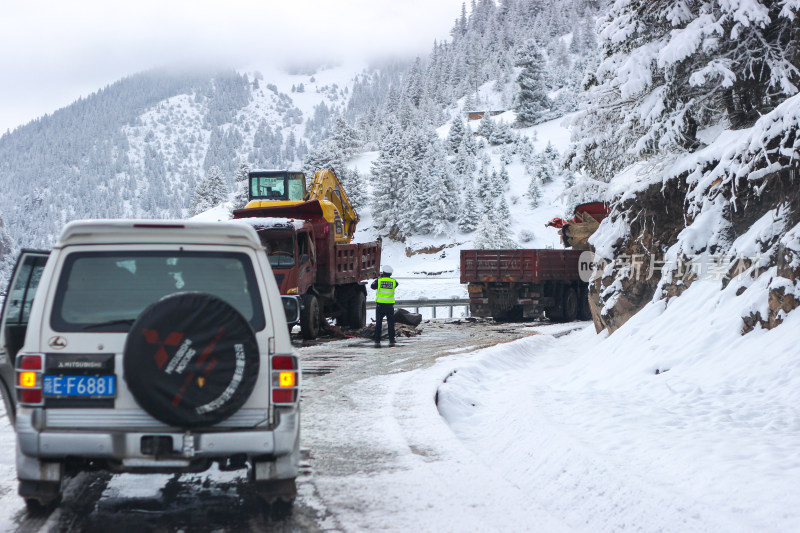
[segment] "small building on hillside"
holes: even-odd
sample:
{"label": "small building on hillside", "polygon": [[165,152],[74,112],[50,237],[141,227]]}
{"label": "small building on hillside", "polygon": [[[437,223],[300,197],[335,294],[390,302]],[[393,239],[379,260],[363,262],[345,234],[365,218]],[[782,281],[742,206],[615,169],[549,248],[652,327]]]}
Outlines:
{"label": "small building on hillside", "polygon": [[505,112],[504,110],[496,110],[492,111],[467,111],[467,117],[469,121],[480,120],[487,114],[491,117],[491,116],[495,116],[501,114]]}

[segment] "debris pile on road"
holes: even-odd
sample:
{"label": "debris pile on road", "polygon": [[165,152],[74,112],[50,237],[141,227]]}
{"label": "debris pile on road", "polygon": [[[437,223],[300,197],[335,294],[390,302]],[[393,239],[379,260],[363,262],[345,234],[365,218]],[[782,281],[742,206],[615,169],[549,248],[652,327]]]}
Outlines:
{"label": "debris pile on road", "polygon": [[[412,313],[404,309],[400,308],[395,311],[395,331],[397,337],[413,337],[421,334],[423,330],[418,327],[422,320],[422,316],[416,313]],[[321,330],[325,332],[328,336],[338,338],[350,338],[355,337],[374,338],[375,330],[375,325],[374,321],[361,329],[353,330],[342,329],[332,324],[327,320],[323,320],[321,324]],[[384,323],[382,330],[382,338],[388,339],[388,326]]]}
{"label": "debris pile on road", "polygon": [[[415,327],[410,325],[395,323],[395,331],[396,337],[411,337],[419,335],[422,333],[422,328]],[[375,334],[375,324],[373,323],[361,329],[351,332],[354,336],[368,338],[374,338]],[[382,328],[382,339],[388,339],[388,327],[384,324]]]}
{"label": "debris pile on road", "polygon": [[394,317],[396,324],[404,324],[409,325],[414,327],[418,326],[422,322],[422,318],[421,314],[416,313],[412,313],[405,309],[400,308],[395,311]]}

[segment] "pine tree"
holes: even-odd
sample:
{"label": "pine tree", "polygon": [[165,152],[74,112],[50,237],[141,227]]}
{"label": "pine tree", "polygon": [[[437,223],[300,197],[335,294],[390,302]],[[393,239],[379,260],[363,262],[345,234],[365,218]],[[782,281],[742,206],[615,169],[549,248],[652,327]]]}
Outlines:
{"label": "pine tree", "polygon": [[694,151],[702,145],[696,133],[724,119],[735,128],[746,127],[775,107],[788,96],[797,94],[800,81],[796,33],[800,2],[706,2],[622,0],[614,3],[600,22],[602,63],[588,80],[587,107],[575,120],[574,141],[566,158],[573,170],[582,170],[593,178],[608,181],[615,173],[636,160],[645,160],[656,155]]}
{"label": "pine tree", "polygon": [[466,131],[464,127],[464,124],[460,118],[458,117],[453,119],[451,127],[446,140],[447,149],[449,153],[454,154],[458,153],[460,147],[463,142],[464,136]]}
{"label": "pine tree", "polygon": [[493,205],[494,189],[494,184],[490,174],[488,166],[484,165],[478,173],[477,186],[477,195],[484,206]]}
{"label": "pine tree", "polygon": [[227,200],[229,192],[223,175],[219,167],[213,166],[208,171],[205,179],[200,182],[196,189],[192,200],[191,211],[191,215],[197,215],[214,207]]}
{"label": "pine tree", "polygon": [[467,183],[463,204],[459,213],[458,222],[458,226],[461,231],[465,233],[470,233],[476,230],[478,226],[479,209],[474,187],[471,178]]}
{"label": "pine tree", "polygon": [[503,166],[500,171],[499,176],[500,180],[503,185],[504,188],[508,188],[510,184],[510,177],[506,166]]}
{"label": "pine tree", "polygon": [[378,158],[373,162],[371,170],[373,184],[372,211],[376,226],[380,229],[385,229],[394,234],[399,233],[399,224],[401,212],[399,208],[402,200],[403,188],[405,174],[403,170],[404,161],[403,156],[402,131],[397,121],[392,118],[387,121],[383,140],[380,146]]}
{"label": "pine tree", "polygon": [[515,140],[514,134],[509,126],[504,121],[500,121],[499,123],[494,124],[493,128],[487,140],[492,145],[497,145],[513,143]]}
{"label": "pine tree", "polygon": [[505,184],[502,177],[500,175],[494,168],[491,174],[491,183],[493,198],[504,197]]}
{"label": "pine tree", "polygon": [[[465,151],[468,155],[475,156],[478,150],[472,129],[470,125],[466,123],[465,129],[464,140],[462,144]],[[461,148],[458,149],[461,150]]]}
{"label": "pine tree", "polygon": [[554,147],[550,141],[548,141],[547,145],[544,152],[545,157],[555,164],[555,163],[559,158],[559,154],[558,150]]}
{"label": "pine tree", "polygon": [[336,148],[344,159],[352,157],[362,145],[358,131],[348,124],[344,117],[338,116],[334,121],[332,132],[330,138]]}
{"label": "pine tree", "polygon": [[338,177],[344,166],[344,162],[342,158],[342,153],[333,141],[329,139],[320,143],[307,153],[304,159],[303,166],[303,170],[306,176],[310,179],[318,169],[331,168],[336,172]]}
{"label": "pine tree", "polygon": [[[583,51],[584,39],[584,28],[585,20],[579,20],[575,22],[572,31],[572,37],[569,49],[569,53],[570,52],[574,54],[579,54]],[[586,31],[592,31],[589,27]]]}
{"label": "pine tree", "polygon": [[539,183],[539,179],[535,176],[533,176],[530,181],[527,193],[529,199],[529,203],[532,208],[537,208],[542,195]]}
{"label": "pine tree", "polygon": [[421,232],[426,221],[420,215],[424,200],[427,196],[423,190],[426,185],[420,181],[424,175],[416,171],[417,167],[412,156],[412,148],[407,143],[402,149],[399,159],[398,169],[401,184],[400,193],[395,210],[394,231],[399,239]]}
{"label": "pine tree", "polygon": [[529,40],[519,52],[517,65],[524,67],[517,79],[520,89],[514,108],[517,114],[517,124],[524,127],[533,125],[541,121],[552,104],[547,94],[545,79],[544,59],[535,41]]}
{"label": "pine tree", "polygon": [[555,172],[551,160],[541,153],[540,155],[536,156],[534,175],[534,178],[538,180],[540,184],[545,185],[551,183],[553,180]]}
{"label": "pine tree", "polygon": [[248,190],[249,186],[249,179],[250,165],[246,162],[241,162],[235,176],[235,194],[233,200],[233,209],[240,209],[245,207],[248,202],[249,198]]}
{"label": "pine tree", "polygon": [[497,248],[495,241],[495,224],[491,221],[488,213],[484,213],[479,224],[478,225],[475,239],[473,245],[477,249],[493,249]]}
{"label": "pine tree", "polygon": [[505,195],[501,195],[500,200],[498,205],[497,216],[497,220],[505,224],[509,224],[512,222],[510,210]]}
{"label": "pine tree", "polygon": [[448,230],[447,220],[453,218],[458,211],[458,202],[451,185],[452,177],[444,148],[438,141],[431,144],[428,149],[423,170],[422,188],[416,213],[420,220],[419,229],[424,233],[435,235],[444,235]]}
{"label": "pine tree", "polygon": [[354,209],[359,210],[365,206],[366,202],[366,187],[364,178],[357,169],[351,169],[344,167],[339,171],[342,175],[336,174],[339,176]]}
{"label": "pine tree", "polygon": [[476,169],[474,156],[469,154],[462,141],[461,147],[453,160],[453,170],[456,176],[459,176],[462,182],[466,181],[467,179],[471,180],[472,176],[475,172]]}
{"label": "pine tree", "polygon": [[494,237],[494,241],[497,247],[501,249],[510,249],[518,247],[517,243],[512,239],[509,225],[511,221],[510,211],[504,195],[501,197],[494,220],[495,226]]}
{"label": "pine tree", "polygon": [[481,136],[487,139],[487,140],[491,138],[495,129],[495,125],[488,112],[485,112],[483,116],[479,123],[476,133]]}

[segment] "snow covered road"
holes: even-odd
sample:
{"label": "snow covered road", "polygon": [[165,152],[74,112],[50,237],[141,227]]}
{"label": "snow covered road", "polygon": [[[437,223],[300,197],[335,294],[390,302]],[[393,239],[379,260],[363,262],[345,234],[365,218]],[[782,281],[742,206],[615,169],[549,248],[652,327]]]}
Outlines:
{"label": "snow covered road", "polygon": [[[96,530],[113,521],[119,532],[144,528],[159,531],[199,530],[340,531],[547,531],[795,531],[800,529],[800,417],[791,397],[766,389],[767,381],[752,377],[736,386],[719,378],[714,366],[700,372],[674,354],[655,365],[647,355],[659,349],[658,332],[651,333],[652,346],[645,346],[637,336],[598,336],[587,323],[560,325],[465,324],[425,324],[422,336],[402,340],[399,347],[374,349],[366,339],[347,339],[299,347],[304,369],[302,468],[294,514],[275,518],[264,511],[238,473],[213,472],[183,476],[82,476],[71,482],[63,507],[41,522],[29,519],[15,491],[12,433],[4,418],[0,420],[0,531]],[[768,336],[748,341],[775,349]]]}
{"label": "snow covered road", "polygon": [[[338,528],[347,531],[516,531],[533,528],[539,531],[559,531],[564,529],[561,523],[531,501],[527,494],[504,477],[493,465],[484,463],[456,437],[439,414],[436,404],[437,390],[449,373],[449,361],[488,345],[533,333],[531,329],[515,325],[428,325],[422,336],[402,341],[402,348],[375,350],[367,340],[343,341],[355,364],[338,368],[335,381],[326,381],[325,390],[311,393],[304,412],[303,446],[310,450],[315,487]],[[301,351],[306,369],[313,373],[315,363],[326,364],[326,356],[336,342]],[[304,386],[314,388],[319,381],[312,378]]]}
{"label": "snow covered road", "polygon": [[197,475],[107,475],[83,474],[69,481],[61,507],[44,520],[27,516],[22,500],[17,496],[13,457],[13,433],[5,417],[0,418],[0,510],[0,531],[103,530],[112,522],[116,531],[245,530],[295,531],[397,531],[412,528],[422,531],[510,530],[533,513],[544,529],[557,531],[561,527],[545,513],[531,508],[525,496],[485,465],[459,442],[436,411],[435,393],[444,376],[434,362],[535,333],[528,327],[465,322],[426,324],[422,336],[401,340],[399,347],[376,350],[364,338],[327,342],[299,348],[304,374],[301,476],[298,480],[298,500],[290,517],[274,517],[260,505],[241,474],[213,471]]}

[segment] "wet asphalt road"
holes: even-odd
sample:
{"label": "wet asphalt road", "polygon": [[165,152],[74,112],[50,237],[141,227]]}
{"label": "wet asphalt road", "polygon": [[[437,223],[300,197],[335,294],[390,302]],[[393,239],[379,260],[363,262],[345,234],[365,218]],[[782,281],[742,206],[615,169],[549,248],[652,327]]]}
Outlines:
{"label": "wet asphalt road", "polygon": [[[461,322],[422,323],[422,335],[401,339],[397,347],[376,350],[368,339],[325,339],[306,344],[294,339],[303,370],[301,474],[298,479],[298,497],[291,511],[273,508],[263,503],[247,482],[244,473],[209,472],[204,474],[147,476],[113,475],[106,473],[83,473],[67,481],[62,505],[48,516],[34,516],[20,510],[15,518],[18,531],[110,531],[117,533],[132,531],[178,532],[185,531],[263,531],[288,532],[342,531],[334,509],[330,509],[315,486],[315,477],[364,468],[364,458],[344,440],[333,444],[315,437],[315,426],[323,421],[329,402],[336,400],[338,390],[364,378],[430,366],[439,358],[457,351],[469,351],[533,334],[525,325]],[[378,471],[383,467],[377,456],[369,468]],[[396,361],[402,361],[402,368],[398,368]]]}

